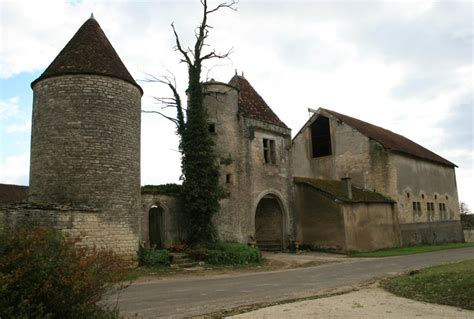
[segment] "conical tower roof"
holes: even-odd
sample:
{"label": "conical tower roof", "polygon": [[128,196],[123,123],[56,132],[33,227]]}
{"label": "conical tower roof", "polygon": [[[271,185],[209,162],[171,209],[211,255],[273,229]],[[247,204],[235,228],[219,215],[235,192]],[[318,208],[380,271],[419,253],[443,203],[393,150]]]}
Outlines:
{"label": "conical tower roof", "polygon": [[238,104],[240,109],[244,116],[255,119],[282,127],[287,128],[287,127],[278,117],[257,92],[247,80],[242,76],[235,75],[230,81],[229,84],[239,90]]}
{"label": "conical tower roof", "polygon": [[80,28],[40,77],[32,82],[32,87],[38,82],[44,79],[61,75],[82,74],[88,74],[108,76],[120,79],[130,83],[140,89],[143,95],[143,91],[130,74],[98,23],[92,15]]}

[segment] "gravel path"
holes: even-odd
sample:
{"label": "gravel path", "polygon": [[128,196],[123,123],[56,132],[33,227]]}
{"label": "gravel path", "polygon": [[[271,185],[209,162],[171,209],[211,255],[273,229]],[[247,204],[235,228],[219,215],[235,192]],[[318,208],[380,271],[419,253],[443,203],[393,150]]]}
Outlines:
{"label": "gravel path", "polygon": [[401,318],[428,318],[432,319],[451,318],[474,318],[474,311],[465,310],[453,307],[426,303],[404,298],[398,297],[380,288],[373,287],[337,296],[279,305],[261,309],[243,314],[230,317],[228,318],[242,319],[315,318],[365,318],[372,319],[386,318],[390,319]]}

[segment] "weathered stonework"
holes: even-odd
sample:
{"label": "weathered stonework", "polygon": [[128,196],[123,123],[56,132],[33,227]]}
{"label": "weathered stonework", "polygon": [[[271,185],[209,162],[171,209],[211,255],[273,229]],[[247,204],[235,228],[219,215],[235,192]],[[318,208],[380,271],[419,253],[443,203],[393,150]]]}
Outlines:
{"label": "weathered stonework", "polygon": [[104,76],[92,75],[66,75],[44,79],[33,86],[33,109],[29,201],[41,203],[64,203],[77,205],[84,204],[106,209],[134,209],[139,207],[140,199],[140,129],[141,111],[140,107],[141,93],[136,87],[122,80]]}
{"label": "weathered stonework", "polygon": [[[235,240],[246,243],[256,236],[255,222],[258,205],[263,198],[274,200],[282,218],[282,246],[286,247],[288,243],[288,236],[295,236],[294,221],[291,209],[292,175],[290,151],[291,133],[289,129],[244,116],[240,113],[238,103],[238,89],[227,84],[216,82],[205,83],[205,104],[208,112],[209,122],[215,125],[214,141],[220,164],[220,183],[229,196],[221,200],[221,209],[214,219],[218,232],[219,238],[223,240]],[[265,163],[263,145],[263,139],[273,140],[275,144],[275,163]]]}
{"label": "weathered stonework", "polygon": [[[350,176],[354,184],[360,187],[381,193],[397,202],[395,209],[398,217],[403,245],[422,243],[455,242],[463,240],[459,221],[460,217],[454,166],[419,158],[387,149],[380,143],[368,137],[322,108],[318,114],[329,118],[331,143],[332,147],[330,155],[322,157],[312,158],[310,120],[293,140],[293,152],[294,176],[300,176],[338,180],[345,176]],[[421,210],[413,211],[413,202],[419,202]],[[428,211],[429,202],[434,204],[434,211]],[[441,211],[440,204],[445,205],[446,211]]]}
{"label": "weathered stonework", "polygon": [[140,217],[140,240],[143,246],[150,246],[149,226],[150,218],[150,210],[155,207],[159,209],[161,220],[161,236],[162,248],[168,248],[176,243],[181,243],[186,241],[186,223],[183,212],[181,201],[178,194],[142,194],[142,209]]}

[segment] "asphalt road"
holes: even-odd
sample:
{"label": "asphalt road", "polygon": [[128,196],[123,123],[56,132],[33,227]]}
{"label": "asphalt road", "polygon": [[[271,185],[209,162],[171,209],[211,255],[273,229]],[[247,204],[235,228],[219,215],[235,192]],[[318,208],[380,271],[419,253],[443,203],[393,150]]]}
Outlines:
{"label": "asphalt road", "polygon": [[[474,248],[464,248],[405,256],[350,260],[313,267],[270,272],[222,276],[157,280],[133,284],[120,294],[118,302],[119,308],[122,313],[139,314],[139,318],[179,318],[208,313],[240,306],[264,302],[270,302],[314,295],[323,290],[348,286],[358,284],[378,278],[388,274],[402,272],[423,267],[461,260],[474,259]],[[111,296],[109,300],[116,300],[118,296]]]}

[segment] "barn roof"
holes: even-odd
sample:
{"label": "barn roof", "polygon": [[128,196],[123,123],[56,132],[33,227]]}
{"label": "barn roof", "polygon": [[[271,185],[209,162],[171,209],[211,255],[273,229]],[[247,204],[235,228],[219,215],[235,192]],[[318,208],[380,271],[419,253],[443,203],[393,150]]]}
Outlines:
{"label": "barn roof", "polygon": [[143,91],[130,74],[123,63],[97,21],[91,16],[79,29],[39,78],[32,82],[32,87],[39,81],[48,78],[62,75],[79,74],[88,74],[108,76],[124,80],[137,87],[143,93]]}
{"label": "barn roof", "polygon": [[239,93],[238,104],[240,109],[244,116],[255,119],[272,124],[282,127],[287,128],[284,122],[281,121],[278,117],[246,79],[242,76],[235,75],[230,81],[229,84],[238,89]]}

